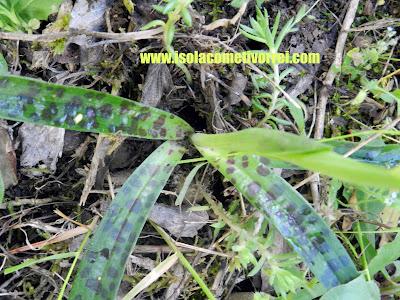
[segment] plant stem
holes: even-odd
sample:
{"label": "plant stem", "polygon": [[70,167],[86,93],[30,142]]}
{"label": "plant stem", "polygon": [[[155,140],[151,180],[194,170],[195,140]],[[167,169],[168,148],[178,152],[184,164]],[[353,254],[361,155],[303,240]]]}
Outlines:
{"label": "plant stem", "polygon": [[208,300],[216,300],[215,296],[214,296],[205,283],[196,271],[175,244],[172,238],[160,227],[153,222],[151,220],[150,222],[152,225],[178,257],[178,258],[184,267],[190,272],[194,279],[199,285],[206,296]]}
{"label": "plant stem", "polygon": [[361,229],[360,224],[360,222],[356,222],[356,226],[357,234],[360,246],[361,252],[361,259],[364,271],[366,272],[366,276],[368,281],[372,280],[371,279],[371,276],[369,272],[367,259],[366,258],[365,251],[365,247]]}
{"label": "plant stem", "polygon": [[[264,117],[259,123],[259,126],[262,126],[269,118],[275,109],[278,99],[280,92],[278,88],[274,87],[273,86],[273,91],[272,95],[271,104],[268,110],[268,111]],[[279,64],[273,64],[273,80],[276,86],[279,86],[280,82]]]}
{"label": "plant stem", "polygon": [[[268,115],[271,115],[275,109],[276,104],[280,93],[280,91],[276,88],[275,87],[272,96],[272,102],[268,112]],[[278,63],[273,65],[274,78],[274,82],[275,82],[278,87],[280,83],[280,76]]]}

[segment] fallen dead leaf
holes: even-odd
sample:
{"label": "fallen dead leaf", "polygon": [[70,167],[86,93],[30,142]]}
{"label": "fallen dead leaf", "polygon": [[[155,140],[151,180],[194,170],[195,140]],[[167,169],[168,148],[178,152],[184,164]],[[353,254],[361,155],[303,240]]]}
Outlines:
{"label": "fallen dead leaf", "polygon": [[19,129],[19,138],[21,139],[22,143],[21,166],[30,168],[37,165],[42,161],[52,173],[56,170],[56,165],[59,157],[61,157],[64,143],[64,137],[65,129],[46,126],[36,125],[25,123]]}
{"label": "fallen dead leaf", "polygon": [[11,254],[15,254],[30,250],[38,250],[44,247],[44,246],[60,242],[86,233],[89,229],[93,230],[95,226],[98,219],[97,215],[93,220],[93,221],[89,226],[83,227],[77,227],[70,230],[65,231],[61,231],[60,233],[54,235],[50,238],[46,240],[34,243],[14,249],[13,249],[9,251]]}
{"label": "fallen dead leaf", "polygon": [[231,88],[229,91],[227,100],[230,105],[234,105],[240,103],[240,101],[243,101],[248,105],[251,104],[247,101],[245,101],[244,100],[243,96],[242,96],[247,84],[248,80],[246,76],[239,72],[235,72],[235,74],[230,86]]}
{"label": "fallen dead leaf", "polygon": [[172,78],[168,66],[164,64],[151,64],[148,69],[143,87],[143,91],[142,95],[141,102],[145,104],[153,107],[157,107],[163,95],[165,95],[170,92],[173,86]]}
{"label": "fallen dead leaf", "polygon": [[190,212],[185,209],[181,209],[178,207],[174,207],[156,203],[152,209],[149,216],[150,220],[156,223],[161,227],[167,229],[170,233],[176,237],[192,237],[196,236],[199,229],[206,225],[209,218],[207,212]]}

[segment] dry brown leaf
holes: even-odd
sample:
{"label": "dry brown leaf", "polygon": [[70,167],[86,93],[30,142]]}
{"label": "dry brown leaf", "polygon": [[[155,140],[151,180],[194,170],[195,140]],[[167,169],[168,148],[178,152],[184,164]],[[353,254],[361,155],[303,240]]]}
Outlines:
{"label": "dry brown leaf", "polygon": [[[384,224],[394,228],[399,224],[400,216],[400,210],[396,208],[390,207],[385,207],[380,214],[381,218],[381,222]],[[381,241],[380,239],[379,247],[381,247],[387,243],[390,242],[393,235],[390,233],[383,233],[381,236]]]}
{"label": "dry brown leaf", "polygon": [[173,87],[173,83],[171,75],[168,66],[164,64],[151,64],[148,69],[143,87],[143,91],[142,95],[141,102],[147,105],[154,107],[158,106],[162,96],[170,92]]}
{"label": "dry brown leaf", "polygon": [[19,136],[22,142],[21,166],[31,168],[43,162],[49,170],[53,172],[56,170],[56,166],[58,159],[62,154],[64,142],[64,137],[65,129],[46,126],[36,125],[25,123],[19,129]]}
{"label": "dry brown leaf", "polygon": [[[86,233],[89,229],[86,227],[77,227],[70,230],[64,231],[57,234],[46,240],[34,243],[14,249],[13,249],[9,251],[11,254],[15,254],[30,250],[35,250],[43,248],[44,246],[60,242]],[[93,221],[88,227],[91,229],[93,229],[98,219],[97,215],[93,220]]]}
{"label": "dry brown leaf", "polygon": [[177,237],[193,237],[197,235],[197,231],[207,224],[207,222],[209,219],[207,212],[191,212],[184,209],[180,209],[179,207],[174,207],[156,203],[152,209],[149,216],[150,220],[156,223],[161,227],[165,228],[173,235]]}
{"label": "dry brown leaf", "polygon": [[239,103],[244,100],[245,104],[250,105],[250,101],[243,93],[247,85],[248,80],[246,76],[239,72],[234,72],[234,77],[230,85],[231,89],[229,90],[228,97],[227,99],[230,105],[234,105]]}

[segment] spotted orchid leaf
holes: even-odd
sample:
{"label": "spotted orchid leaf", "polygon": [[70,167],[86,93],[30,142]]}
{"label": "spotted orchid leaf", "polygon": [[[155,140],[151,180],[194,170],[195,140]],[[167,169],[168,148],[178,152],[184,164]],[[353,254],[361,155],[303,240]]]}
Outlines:
{"label": "spotted orchid leaf", "polygon": [[248,199],[250,203],[264,214],[300,256],[318,279],[327,289],[350,281],[359,275],[347,252],[324,221],[314,210],[305,199],[284,180],[269,168],[269,159],[256,155],[235,155],[227,157],[221,157],[218,152],[206,151],[199,147],[203,155]]}
{"label": "spotted orchid leaf", "polygon": [[[396,166],[400,164],[400,144],[388,144],[384,145],[367,145],[363,147],[349,157],[360,161],[383,166],[391,168]],[[330,141],[325,143],[332,146],[334,151],[339,154],[344,154],[355,147],[358,143],[343,141]]]}
{"label": "spotted orchid leaf", "polygon": [[[361,162],[377,165],[383,166],[388,168],[392,168],[396,166],[400,165],[400,144],[386,144],[377,146],[375,145],[368,145],[364,146],[359,150],[352,154],[350,157],[351,158]],[[358,143],[353,142],[341,141],[328,141],[323,143],[333,147],[332,150],[337,153],[343,155],[350,150],[357,146]],[[298,166],[279,160],[270,159],[270,167],[276,168],[293,169],[305,169]]]}
{"label": "spotted orchid leaf", "polygon": [[271,159],[283,161],[300,167],[327,175],[355,185],[385,188],[400,190],[400,168],[387,169],[377,166],[360,162],[356,160],[344,157],[334,152],[332,146],[300,136],[275,130],[257,128],[253,128],[231,133],[214,135],[200,134],[194,134],[191,138],[196,147],[202,149],[202,152],[217,152],[220,157],[224,157],[236,154],[255,154],[267,157]]}
{"label": "spotted orchid leaf", "polygon": [[68,299],[76,300],[83,299],[111,300],[116,299],[117,292],[124,273],[126,262],[137,240],[152,207],[157,199],[175,166],[186,150],[175,142],[167,141],[151,154],[132,174],[124,184],[111,204],[100,224],[95,231],[88,248],[84,253]]}
{"label": "spotted orchid leaf", "polygon": [[114,134],[151,139],[178,140],[182,139],[193,131],[189,124],[173,114],[120,97],[92,90],[75,87],[70,87],[48,83],[39,80],[17,76],[0,75],[0,118],[56,127],[85,132],[91,132],[107,134]]}

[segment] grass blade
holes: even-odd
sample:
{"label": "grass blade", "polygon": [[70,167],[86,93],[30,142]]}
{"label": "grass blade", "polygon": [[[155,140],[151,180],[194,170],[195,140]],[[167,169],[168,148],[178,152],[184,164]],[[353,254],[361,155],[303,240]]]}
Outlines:
{"label": "grass blade", "polygon": [[88,248],[83,257],[73,283],[73,287],[69,299],[96,299],[100,300],[115,299],[121,281],[124,273],[124,266],[138,238],[153,204],[157,199],[175,166],[181,158],[185,149],[173,142],[165,142],[144,161],[132,174],[125,183],[111,204],[106,214],[96,230]]}
{"label": "grass blade", "polygon": [[142,291],[148,287],[153,283],[172,267],[177,261],[178,257],[175,253],[167,258],[159,264],[148,274],[138,283],[136,284],[134,288],[129,291],[122,299],[123,300],[129,300],[133,299]]}
{"label": "grass blade", "polygon": [[62,300],[70,278],[71,277],[80,256],[83,251],[84,247],[89,239],[93,229],[95,226],[97,222],[99,217],[95,215],[95,217],[89,226],[88,230],[83,239],[79,247],[76,255],[72,263],[64,280],[64,282],[58,294],[57,300]]}
{"label": "grass blade", "polygon": [[175,199],[175,204],[176,206],[180,206],[181,205],[190,186],[190,185],[192,182],[199,169],[207,163],[202,163],[200,164],[199,164],[192,169],[186,178],[183,185],[181,190],[176,200]]}
{"label": "grass blade", "polygon": [[190,272],[194,279],[199,285],[206,296],[208,300],[216,300],[215,296],[212,293],[209,289],[206,284],[190,263],[178,248],[175,244],[171,237],[160,227],[154,223],[152,221],[151,223],[153,226],[162,237],[168,245],[174,252],[177,256],[181,264]]}
{"label": "grass blade", "polygon": [[17,265],[9,267],[4,270],[4,275],[7,275],[27,267],[34,265],[52,260],[56,260],[74,257],[76,256],[77,252],[69,252],[65,253],[60,253],[52,255],[37,259],[28,259],[21,263]]}
{"label": "grass blade", "polygon": [[125,136],[139,137],[149,139],[179,140],[183,138],[194,130],[186,122],[173,114],[120,97],[96,91],[75,87],[70,87],[48,83],[34,79],[16,76],[0,75],[0,118],[37,124],[64,128],[77,131],[110,134],[119,134]]}
{"label": "grass blade", "polygon": [[399,189],[400,175],[400,169],[396,168],[389,170],[385,168],[359,162],[353,159],[346,158],[334,152],[331,146],[301,136],[279,131],[256,128],[231,133],[215,135],[199,134],[193,134],[192,139],[193,143],[204,153],[213,152],[217,152],[220,158],[235,154],[255,154],[282,161],[293,164],[306,169],[318,172],[357,185],[375,187]]}
{"label": "grass blade", "polygon": [[228,179],[232,182],[241,193],[257,208],[266,215],[272,223],[303,259],[314,274],[326,288],[330,288],[347,282],[355,278],[359,275],[349,256],[334,234],[318,214],[313,209],[305,199],[284,180],[269,169],[267,159],[256,155],[232,156],[228,158],[223,158],[216,152],[207,151],[202,154]]}

